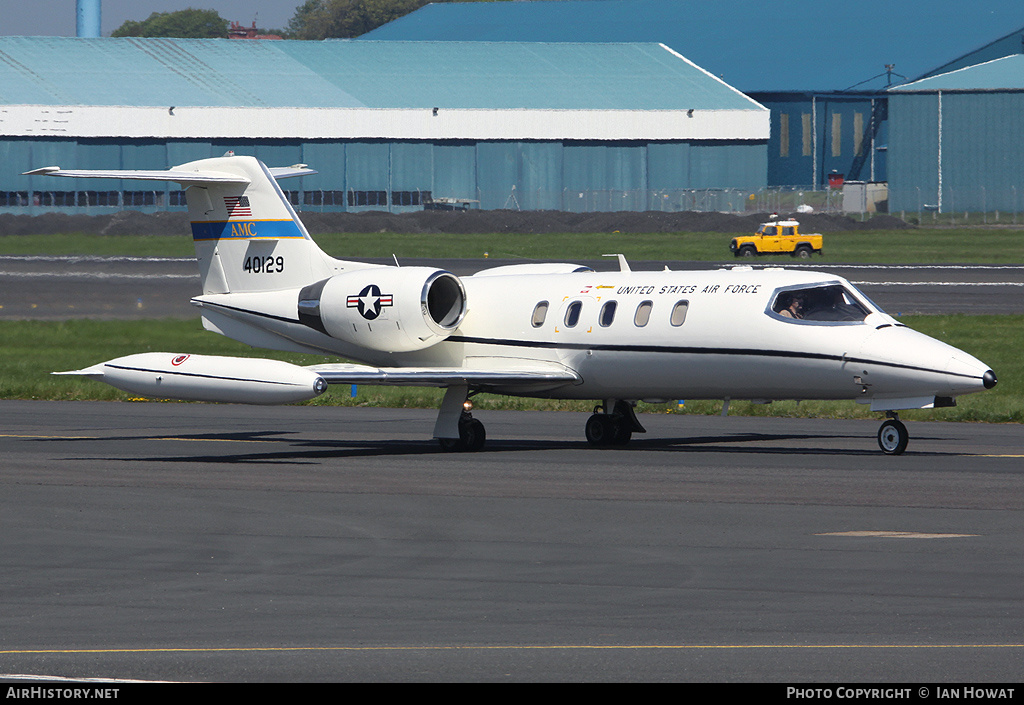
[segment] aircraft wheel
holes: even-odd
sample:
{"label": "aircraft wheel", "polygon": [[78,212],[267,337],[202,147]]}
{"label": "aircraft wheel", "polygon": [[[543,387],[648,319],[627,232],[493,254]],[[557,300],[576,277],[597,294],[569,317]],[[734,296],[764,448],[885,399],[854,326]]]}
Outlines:
{"label": "aircraft wheel", "polygon": [[476,452],[483,449],[486,439],[485,426],[477,419],[460,420],[459,427],[460,438],[438,438],[439,444],[443,452]]}
{"label": "aircraft wheel", "polygon": [[610,416],[606,414],[597,413],[590,416],[586,424],[585,431],[586,437],[590,445],[597,447],[604,447],[612,444],[615,433],[615,426]]}
{"label": "aircraft wheel", "polygon": [[629,427],[626,419],[620,416],[600,413],[596,413],[589,418],[586,425],[586,436],[589,444],[596,447],[621,446],[628,444],[631,439],[632,431]]}
{"label": "aircraft wheel", "polygon": [[909,439],[909,434],[904,424],[898,420],[893,419],[889,419],[882,424],[878,433],[878,442],[879,446],[884,453],[892,455],[898,455],[903,453],[907,446]]}
{"label": "aircraft wheel", "polygon": [[484,447],[486,439],[485,427],[479,420],[471,419],[460,424],[459,428],[460,434],[460,441],[464,446],[463,450],[474,452],[480,451]]}
{"label": "aircraft wheel", "polygon": [[615,416],[613,419],[613,432],[611,442],[612,445],[622,446],[626,445],[631,441],[632,431],[628,426],[625,418]]}

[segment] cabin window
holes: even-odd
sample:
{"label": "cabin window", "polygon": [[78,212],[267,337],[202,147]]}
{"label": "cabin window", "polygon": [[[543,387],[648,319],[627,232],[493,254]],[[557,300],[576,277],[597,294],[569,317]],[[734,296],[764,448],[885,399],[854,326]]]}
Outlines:
{"label": "cabin window", "polygon": [[602,307],[599,318],[599,324],[603,327],[607,327],[611,325],[614,319],[615,312],[617,308],[617,301],[607,301]]}
{"label": "cabin window", "polygon": [[564,322],[565,322],[566,327],[574,327],[578,324],[582,307],[582,302],[578,301],[574,301],[569,306],[566,311]]}
{"label": "cabin window", "polygon": [[653,301],[643,301],[638,306],[634,318],[634,324],[638,327],[645,327],[649,321],[653,305]]}
{"label": "cabin window", "polygon": [[805,287],[791,288],[778,292],[771,307],[772,312],[785,319],[800,320],[812,322],[862,322],[871,311],[841,284],[826,284]]}
{"label": "cabin window", "polygon": [[548,301],[541,301],[535,307],[532,317],[532,327],[539,328],[544,324],[549,305]]}
{"label": "cabin window", "polygon": [[681,326],[685,321],[688,308],[688,301],[683,300],[676,303],[672,311],[670,322],[672,326],[677,327]]}

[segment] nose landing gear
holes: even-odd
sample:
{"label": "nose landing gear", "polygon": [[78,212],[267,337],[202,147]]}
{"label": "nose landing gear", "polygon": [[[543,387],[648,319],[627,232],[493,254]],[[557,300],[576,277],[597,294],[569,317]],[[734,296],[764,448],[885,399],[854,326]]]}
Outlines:
{"label": "nose landing gear", "polygon": [[894,412],[890,412],[886,415],[889,417],[881,426],[878,432],[878,442],[879,446],[884,453],[891,455],[898,455],[903,453],[907,446],[909,439],[909,434],[906,427],[899,419],[898,415]]}

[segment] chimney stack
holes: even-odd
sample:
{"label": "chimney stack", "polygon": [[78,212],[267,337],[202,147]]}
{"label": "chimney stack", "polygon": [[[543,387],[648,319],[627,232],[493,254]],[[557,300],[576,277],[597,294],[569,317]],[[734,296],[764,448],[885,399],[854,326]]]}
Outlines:
{"label": "chimney stack", "polygon": [[101,37],[101,0],[77,0],[77,37],[97,38]]}

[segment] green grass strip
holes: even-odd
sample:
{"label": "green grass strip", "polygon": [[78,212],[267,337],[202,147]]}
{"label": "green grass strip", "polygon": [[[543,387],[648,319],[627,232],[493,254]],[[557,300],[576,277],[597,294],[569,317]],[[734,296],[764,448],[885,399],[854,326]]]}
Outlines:
{"label": "green grass strip", "polygon": [[[400,257],[455,258],[521,258],[525,260],[591,260],[608,253],[623,253],[632,261],[735,261],[728,248],[732,233],[601,233],[529,234],[513,233],[485,234],[401,234],[385,233],[320,234],[314,238],[325,251],[338,258]],[[812,262],[897,264],[902,263],[960,263],[1019,264],[1024,261],[1024,230],[991,228],[968,229],[916,229],[893,231],[849,231],[825,233],[824,256],[815,256]],[[77,234],[0,237],[0,255],[115,255],[177,257],[194,257],[191,239],[185,232],[180,236],[108,236]],[[758,258],[753,262],[786,264],[791,258],[785,255]]]}

